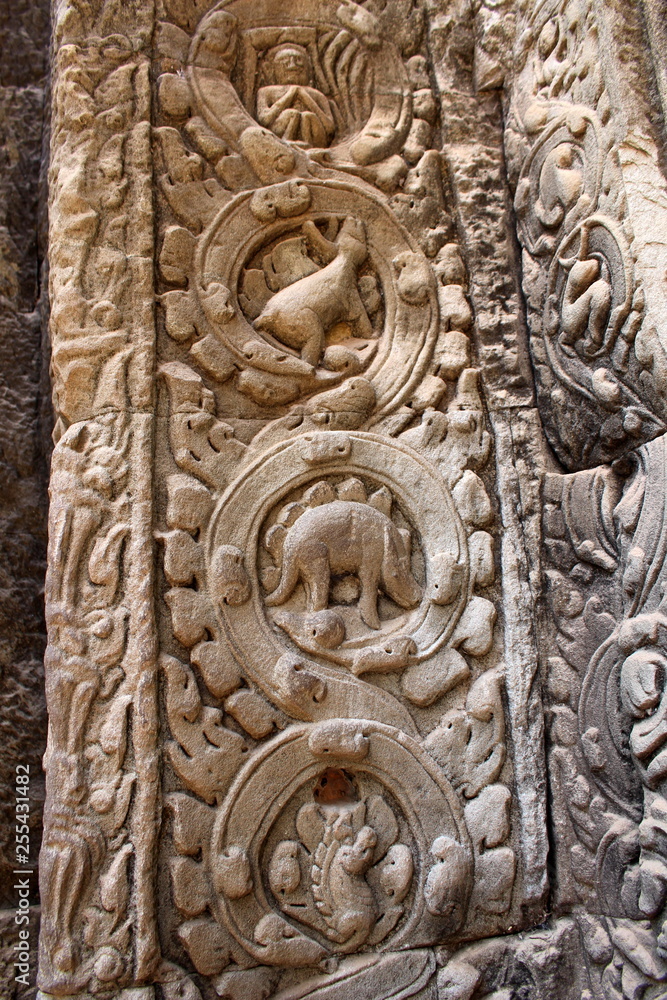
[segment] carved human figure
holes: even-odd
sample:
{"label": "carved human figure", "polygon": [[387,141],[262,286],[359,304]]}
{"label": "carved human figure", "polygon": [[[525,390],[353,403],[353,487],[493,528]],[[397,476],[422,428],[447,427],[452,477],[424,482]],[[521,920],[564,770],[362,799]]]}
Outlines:
{"label": "carved human figure", "polygon": [[560,341],[563,346],[572,347],[583,337],[583,354],[591,357],[598,353],[603,344],[605,332],[608,324],[612,300],[612,289],[603,272],[599,260],[592,258],[584,260],[562,261],[563,265],[569,269],[561,310],[561,330]]}
{"label": "carved human figure", "polygon": [[260,88],[257,95],[257,120],[279,136],[309,148],[327,146],[333,137],[335,127],[329,99],[312,85],[312,71],[309,55],[303,47],[291,43],[277,46],[267,54],[265,61],[271,83]]}
{"label": "carved human figure", "polygon": [[265,601],[270,607],[286,603],[301,579],[305,587],[308,612],[325,610],[329,602],[329,588],[332,575],[353,574],[358,577],[361,590],[358,604],[362,620],[371,628],[378,629],[380,625],[377,608],[378,588],[403,608],[412,608],[421,600],[422,590],[411,571],[408,532],[397,528],[387,515],[363,503],[338,500],[305,511],[286,533],[282,554],[282,573],[277,587]]}
{"label": "carved human figure", "polygon": [[361,221],[348,217],[344,222],[334,243],[325,239],[314,224],[304,226],[307,235],[329,262],[325,267],[297,281],[280,291],[268,302],[255,322],[256,329],[268,332],[285,345],[300,350],[302,359],[314,366],[318,364],[324,351],[326,334],[338,323],[346,323],[350,326],[352,335],[361,338],[370,338],[373,332],[371,323],[360,295],[357,279],[358,270],[367,258],[368,252],[365,227]]}

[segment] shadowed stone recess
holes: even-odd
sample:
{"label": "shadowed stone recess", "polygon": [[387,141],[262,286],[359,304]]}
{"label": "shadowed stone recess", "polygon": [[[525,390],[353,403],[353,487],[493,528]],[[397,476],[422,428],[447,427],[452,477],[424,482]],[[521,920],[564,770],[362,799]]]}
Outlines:
{"label": "shadowed stone recess", "polygon": [[[0,80],[0,616],[0,856],[0,907],[15,904],[12,871],[16,864],[14,835],[15,765],[28,764],[31,775],[31,860],[36,866],[41,836],[41,815],[44,793],[41,759],[46,738],[46,716],[42,659],[45,645],[43,590],[46,552],[48,396],[42,345],[42,315],[45,307],[41,272],[44,250],[43,209],[40,205],[40,178],[42,174],[46,75],[48,60],[48,3],[3,4],[0,12],[3,59]],[[33,902],[37,901],[37,879],[33,879]]]}

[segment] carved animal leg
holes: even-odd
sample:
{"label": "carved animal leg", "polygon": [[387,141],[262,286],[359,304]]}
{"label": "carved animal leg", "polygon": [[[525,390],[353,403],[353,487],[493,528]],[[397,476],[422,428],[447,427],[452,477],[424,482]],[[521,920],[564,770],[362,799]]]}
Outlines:
{"label": "carved animal leg", "polygon": [[282,571],[280,581],[276,589],[265,599],[268,606],[273,607],[282,604],[289,599],[295,588],[299,579],[299,567],[296,558],[293,553],[288,552],[284,554]]}
{"label": "carved animal leg", "polygon": [[349,909],[336,918],[336,929],[340,936],[341,942],[348,945],[345,951],[352,950],[352,944],[355,948],[362,945],[367,938],[373,925],[374,915],[373,910]]}
{"label": "carved animal leg", "polygon": [[325,338],[324,331],[320,320],[316,313],[309,309],[302,309],[294,318],[294,326],[298,329],[303,346],[301,352],[301,359],[315,367],[319,364],[324,350],[324,342]]}
{"label": "carved animal leg", "polygon": [[373,328],[364,306],[360,301],[360,312],[358,316],[352,320],[352,331],[354,336],[364,339],[372,338],[373,332]]}
{"label": "carved animal leg", "polygon": [[358,576],[361,587],[361,592],[358,604],[361,617],[364,622],[371,628],[376,630],[380,628],[380,622],[377,610],[378,588],[378,574],[374,572],[372,567],[366,570],[362,567],[359,572]]}
{"label": "carved animal leg", "polygon": [[308,545],[302,547],[300,563],[301,575],[306,591],[306,597],[308,612],[324,611],[328,606],[330,578],[329,553],[325,543],[314,541]]}

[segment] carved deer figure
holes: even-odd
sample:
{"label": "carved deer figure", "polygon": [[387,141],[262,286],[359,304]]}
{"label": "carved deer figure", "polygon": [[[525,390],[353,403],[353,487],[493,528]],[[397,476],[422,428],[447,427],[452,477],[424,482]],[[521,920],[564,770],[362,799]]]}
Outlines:
{"label": "carved deer figure", "polygon": [[331,575],[351,573],[357,575],[361,588],[359,608],[362,619],[370,628],[378,629],[380,625],[377,609],[378,587],[402,608],[413,608],[422,598],[422,589],[412,574],[410,566],[410,543],[408,529],[399,529],[387,515],[364,503],[337,500],[305,511],[287,531],[282,552],[282,571],[279,584],[265,601],[270,606],[281,605],[288,600],[301,579],[305,587],[308,612],[322,611],[328,607]]}
{"label": "carved deer figure", "polygon": [[350,324],[353,337],[366,338],[372,337],[372,326],[358,290],[357,272],[368,256],[365,227],[361,221],[346,217],[335,242],[325,239],[313,223],[306,223],[303,230],[329,262],[322,269],[299,280],[278,292],[267,304],[255,322],[256,329],[269,333],[284,345],[300,350],[302,359],[313,366],[318,364],[324,351],[326,334],[338,323]]}

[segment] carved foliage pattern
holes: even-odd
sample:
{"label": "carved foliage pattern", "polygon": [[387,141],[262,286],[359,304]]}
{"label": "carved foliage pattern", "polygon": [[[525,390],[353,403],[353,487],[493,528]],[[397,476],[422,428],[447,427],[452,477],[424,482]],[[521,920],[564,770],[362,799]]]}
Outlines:
{"label": "carved foliage pattern", "polygon": [[[197,13],[169,4],[156,36],[157,120],[153,132],[159,191],[159,352],[165,434],[157,442],[164,475],[158,540],[163,547],[164,599],[161,609],[170,823],[163,853],[175,906],[167,921],[181,945],[168,960],[210,978],[220,996],[275,989],[282,968],[308,968],[361,949],[417,946],[500,928],[510,911],[516,868],[508,785],[502,667],[495,651],[493,508],[487,492],[491,446],[468,338],[473,319],[465,292],[467,279],[447,214],[438,143],[437,97],[432,88],[419,12],[402,7],[399,34],[384,33],[396,12],[390,3],[380,18],[353,3],[304,5],[291,14],[270,4],[260,26],[251,4],[236,0]],[[416,983],[428,975],[423,964],[406,973]]]}
{"label": "carved foliage pattern", "polygon": [[[622,20],[627,39],[638,30],[639,18],[616,19],[606,8],[565,1],[526,8],[516,23],[514,77],[507,81],[506,157],[522,254],[524,290],[539,409],[547,438],[559,460],[572,475],[547,474],[544,485],[543,538],[547,623],[554,626],[551,648],[543,663],[548,699],[548,756],[558,908],[571,912],[587,968],[582,970],[589,995],[624,1000],[637,996],[660,997],[665,993],[664,799],[662,795],[663,604],[664,594],[664,361],[651,310],[651,284],[640,211],[631,199],[633,181],[623,147],[642,147],[640,113],[631,124],[623,120],[617,81],[604,75],[614,63],[624,75],[627,51],[604,52]],[[493,30],[494,6],[484,5],[480,65],[493,81],[493,56],[502,34]]]}
{"label": "carved foliage pattern", "polygon": [[649,322],[644,322],[644,296],[634,272],[633,241],[609,95],[600,69],[598,29],[593,11],[574,3],[563,3],[537,13],[524,26],[517,43],[520,67],[506,135],[506,147],[520,241],[523,249],[523,273],[540,410],[549,440],[560,460],[570,469],[608,461],[664,431],[664,406],[660,398],[660,352]]}
{"label": "carved foliage pattern", "polygon": [[[45,841],[41,983],[48,992],[107,995],[135,984],[159,982],[164,997],[188,996],[261,997],[303,981],[311,992],[357,979],[366,996],[384,997],[387,976],[411,996],[435,978],[434,946],[504,931],[521,919],[521,880],[497,610],[492,444],[472,353],[467,277],[447,208],[439,109],[420,7],[407,0],[362,6],[350,0],[267,4],[162,0],[154,26],[140,4],[58,8],[52,215],[53,374],[59,420],[54,464],[49,593],[49,697],[52,725],[48,762],[52,804]],[[132,18],[131,40],[110,28]],[[152,542],[161,551],[155,589]],[[161,800],[157,749],[164,746]],[[160,803],[165,814],[158,852]]]}
{"label": "carved foliage pattern", "polygon": [[648,996],[662,996],[667,971],[664,942],[665,904],[664,798],[662,792],[664,742],[662,711],[664,680],[663,594],[664,588],[664,437],[642,447],[632,461],[563,477],[550,476],[546,485],[546,533],[553,566],[548,572],[550,605],[558,630],[558,652],[548,663],[551,708],[550,760],[559,851],[562,904],[584,904],[590,912],[604,916],[584,918],[584,943],[605,996],[628,999],[638,987]]}
{"label": "carved foliage pattern", "polygon": [[57,52],[53,96],[50,273],[52,372],[57,418],[51,476],[49,564],[46,592],[49,644],[46,660],[50,733],[45,763],[48,792],[41,862],[43,915],[40,948],[40,984],[54,992],[104,991],[152,974],[158,955],[151,897],[146,885],[152,871],[157,793],[154,637],[151,622],[150,480],[146,477],[151,455],[152,263],[149,122],[149,60],[141,48],[141,23],[134,38],[112,32],[105,16],[89,10],[89,21],[63,6],[56,17]]}

